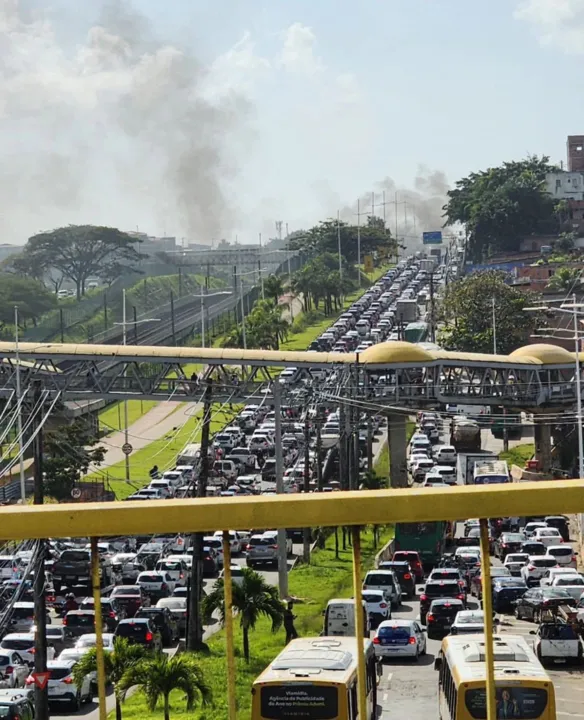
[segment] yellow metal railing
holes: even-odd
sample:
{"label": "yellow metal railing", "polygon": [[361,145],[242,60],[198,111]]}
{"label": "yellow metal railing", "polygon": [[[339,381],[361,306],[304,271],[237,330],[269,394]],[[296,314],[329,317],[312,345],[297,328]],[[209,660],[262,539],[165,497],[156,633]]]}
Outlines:
{"label": "yellow metal railing", "polygon": [[[360,526],[401,522],[416,522],[442,520],[464,520],[474,516],[481,519],[482,572],[487,676],[487,720],[495,720],[495,689],[493,661],[488,531],[486,519],[492,517],[584,513],[584,487],[582,479],[476,487],[405,489],[241,498],[203,498],[178,500],[31,506],[9,506],[0,508],[0,539],[19,539],[57,537],[90,537],[93,563],[93,591],[95,599],[100,720],[105,718],[105,679],[100,617],[101,611],[97,538],[119,535],[133,535],[175,532],[189,533],[223,529],[226,644],[226,661],[229,720],[236,718],[235,669],[233,646],[233,607],[229,537],[225,523],[229,517],[229,529],[248,529],[256,527],[284,528],[289,527],[352,526],[354,572],[355,623],[358,648],[363,637],[363,625],[361,583]],[[365,659],[362,649],[358,656],[359,715],[365,717],[366,700]]]}

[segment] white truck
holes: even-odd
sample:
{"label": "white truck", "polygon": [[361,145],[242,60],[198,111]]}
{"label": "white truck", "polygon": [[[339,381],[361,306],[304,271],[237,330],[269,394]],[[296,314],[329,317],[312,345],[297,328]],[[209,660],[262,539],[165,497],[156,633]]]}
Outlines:
{"label": "white truck", "polygon": [[451,427],[450,444],[454,446],[457,452],[476,452],[480,450],[481,446],[481,437],[480,426],[475,421],[463,416],[453,418]]}
{"label": "white truck", "polygon": [[475,461],[473,475],[473,484],[477,485],[498,484],[507,483],[511,480],[507,461],[497,460],[486,461],[484,460],[478,462]]}
{"label": "white truck", "polygon": [[493,461],[498,459],[497,455],[490,451],[481,451],[472,453],[458,453],[457,458],[457,483],[460,485],[469,485],[473,484],[475,463]]}
{"label": "white truck", "polygon": [[407,324],[416,321],[418,317],[418,309],[416,300],[412,299],[399,299],[396,304],[396,312],[395,314],[397,322]]}

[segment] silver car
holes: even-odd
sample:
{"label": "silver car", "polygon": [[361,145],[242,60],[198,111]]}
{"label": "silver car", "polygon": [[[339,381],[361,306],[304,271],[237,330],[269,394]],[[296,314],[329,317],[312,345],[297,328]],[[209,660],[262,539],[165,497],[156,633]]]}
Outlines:
{"label": "silver car", "polygon": [[277,546],[274,542],[273,537],[267,537],[262,534],[254,534],[249,539],[247,547],[247,551],[246,562],[247,566],[253,568],[258,565],[265,564],[270,564],[277,567],[278,563],[278,551]]}

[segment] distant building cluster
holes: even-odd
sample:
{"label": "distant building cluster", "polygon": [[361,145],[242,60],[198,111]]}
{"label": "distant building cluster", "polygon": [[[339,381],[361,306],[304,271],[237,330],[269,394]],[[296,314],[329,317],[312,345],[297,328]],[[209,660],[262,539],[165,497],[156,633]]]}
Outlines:
{"label": "distant building cluster", "polygon": [[555,200],[565,201],[567,205],[565,221],[565,229],[574,232],[578,235],[584,235],[584,135],[576,135],[567,137],[567,170],[560,170],[546,175],[546,190]]}

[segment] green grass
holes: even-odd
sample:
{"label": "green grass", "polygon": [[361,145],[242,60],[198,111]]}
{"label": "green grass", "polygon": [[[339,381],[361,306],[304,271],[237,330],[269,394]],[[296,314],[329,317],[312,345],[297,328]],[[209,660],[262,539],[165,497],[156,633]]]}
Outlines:
{"label": "green grass", "polygon": [[[124,408],[122,402],[117,402],[110,405],[99,412],[99,420],[100,428],[109,434],[109,433],[120,430],[124,428]],[[150,410],[158,404],[157,401],[128,400],[128,425],[130,426],[138,420]]]}
{"label": "green grass", "polygon": [[[187,444],[200,442],[203,409],[201,409],[181,426],[177,427],[162,438],[155,440],[142,449],[138,450],[130,455],[130,483],[125,482],[125,461],[114,464],[101,472],[93,473],[87,476],[87,480],[102,479],[106,474],[112,490],[115,492],[117,499],[123,499],[133,493],[136,489],[149,484],[149,470],[155,463],[162,470],[173,467],[176,463],[176,458],[178,454]],[[242,406],[233,406],[233,411],[218,404],[213,406],[211,425],[211,435],[217,432],[232,420]],[[193,409],[196,405],[190,404]]]}
{"label": "green grass", "polygon": [[523,468],[528,460],[531,460],[535,451],[535,447],[533,443],[528,443],[526,444],[521,444],[509,449],[509,451],[500,453],[500,459],[507,461],[510,466],[513,464]]}
{"label": "green grass", "polygon": [[[296,627],[301,636],[317,636],[322,628],[323,618],[322,613],[329,599],[336,597],[349,597],[353,596],[352,577],[352,555],[350,547],[342,551],[341,531],[339,530],[339,558],[335,559],[334,534],[327,539],[325,549],[314,551],[311,566],[301,565],[289,573],[289,591],[292,596],[301,598],[306,602],[295,605]],[[261,620],[250,636],[251,661],[248,666],[243,659],[240,627],[235,617],[237,716],[240,720],[249,720],[251,699],[250,689],[254,680],[284,647],[285,636],[284,629],[272,634],[268,621]],[[186,713],[183,693],[176,691],[171,697],[171,718],[187,717],[199,720],[227,720],[225,640],[224,630],[220,630],[208,640],[210,655],[200,655],[198,662],[213,692],[214,704],[213,708],[196,710],[192,713]],[[373,534],[370,528],[362,533],[362,575],[373,566],[375,554],[393,537],[393,527],[380,528],[378,548],[373,546]],[[139,692],[127,699],[123,707],[123,720],[159,720],[163,715],[161,706],[154,713],[148,710],[144,698]]]}

